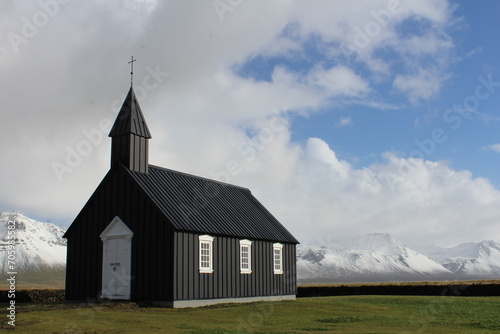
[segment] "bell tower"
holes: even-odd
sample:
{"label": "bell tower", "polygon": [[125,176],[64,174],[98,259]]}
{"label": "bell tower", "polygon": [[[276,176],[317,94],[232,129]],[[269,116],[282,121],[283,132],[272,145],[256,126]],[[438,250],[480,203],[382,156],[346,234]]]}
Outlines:
{"label": "bell tower", "polygon": [[151,135],[133,89],[132,84],[128,93],[112,128],[108,136],[112,138],[111,158],[111,168],[120,163],[130,170],[143,173],[148,173],[148,148]]}

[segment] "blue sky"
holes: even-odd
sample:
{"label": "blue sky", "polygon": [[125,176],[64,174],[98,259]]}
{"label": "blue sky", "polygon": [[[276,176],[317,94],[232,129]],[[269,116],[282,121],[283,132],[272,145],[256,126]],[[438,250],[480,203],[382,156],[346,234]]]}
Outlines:
{"label": "blue sky", "polygon": [[4,1],[0,5],[0,80],[3,130],[0,151],[5,160],[0,178],[0,211],[18,210],[31,217],[69,226],[109,168],[109,128],[129,87],[129,56],[135,55],[134,86],[153,137],[150,144],[150,163],[248,187],[303,243],[339,239],[370,232],[387,232],[409,244],[430,243],[443,246],[486,239],[500,240],[500,132],[500,51],[495,35],[499,28],[500,3],[496,1],[367,0],[347,1],[168,1],[142,0],[77,2],[57,0],[33,2]]}
{"label": "blue sky", "polygon": [[[492,36],[500,10],[500,3],[492,1],[476,2],[451,2],[455,21],[447,31],[454,44],[445,73],[449,78],[444,81],[442,88],[428,99],[409,101],[406,95],[395,91],[390,82],[372,83],[379,102],[393,106],[386,110],[357,104],[327,105],[312,115],[294,117],[292,136],[294,141],[302,142],[311,137],[319,137],[328,142],[340,158],[347,160],[360,169],[380,161],[383,152],[392,151],[403,156],[409,156],[416,150],[423,153],[426,159],[447,161],[452,168],[470,170],[475,176],[488,178],[496,187],[500,186],[500,176],[498,170],[500,155],[487,147],[500,141],[498,129],[500,97],[498,93],[500,78],[495,76],[500,65],[500,55],[498,43]],[[329,67],[339,63],[348,64],[357,62],[342,56],[331,59],[317,46],[324,42],[313,36],[304,43],[304,54],[281,57],[254,57],[236,69],[243,76],[270,82],[272,73],[276,66],[286,66],[296,71],[309,71],[319,63]],[[463,105],[468,96],[474,96],[477,86],[482,84],[478,77],[494,81],[492,93],[486,88],[483,92],[489,96],[477,104],[467,100],[473,108],[464,116],[453,112],[446,119],[443,113],[457,105]],[[401,23],[401,35],[420,35],[428,23],[414,21]],[[429,143],[435,128],[443,129],[445,141]],[[381,58],[397,63],[401,61],[388,50],[380,50]],[[358,74],[370,76],[370,72],[361,64],[353,67]]]}

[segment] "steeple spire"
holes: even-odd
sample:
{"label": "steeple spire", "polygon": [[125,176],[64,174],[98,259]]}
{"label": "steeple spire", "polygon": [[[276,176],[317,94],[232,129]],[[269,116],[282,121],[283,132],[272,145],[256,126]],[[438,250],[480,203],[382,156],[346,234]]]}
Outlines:
{"label": "steeple spire", "polygon": [[122,164],[130,170],[144,173],[148,173],[148,142],[151,136],[143,114],[132,86],[131,87],[109,134],[112,139],[111,167],[118,163]]}
{"label": "steeple spire", "polygon": [[132,86],[126,97],[109,135],[111,137],[128,134],[134,134],[148,139],[152,138],[143,114]]}

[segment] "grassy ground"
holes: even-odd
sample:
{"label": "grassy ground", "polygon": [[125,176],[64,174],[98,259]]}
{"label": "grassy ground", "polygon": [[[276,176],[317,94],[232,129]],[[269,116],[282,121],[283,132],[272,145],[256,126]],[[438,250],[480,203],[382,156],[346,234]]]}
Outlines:
{"label": "grassy ground", "polygon": [[[64,289],[65,285],[65,269],[58,270],[54,270],[46,271],[48,270],[36,271],[20,271],[18,275],[16,275],[16,287],[18,290],[23,289]],[[5,279],[0,282],[0,290],[8,290],[8,283]]]}
{"label": "grassy ground", "polygon": [[[15,332],[20,333],[185,333],[193,334],[272,333],[471,333],[500,333],[500,297],[439,297],[387,296],[341,296],[331,297],[301,298],[297,300],[271,303],[231,304],[192,309],[171,309],[146,306],[133,303],[85,304],[58,303],[54,304],[30,304],[18,305]],[[4,316],[2,320],[3,329],[10,329]]]}

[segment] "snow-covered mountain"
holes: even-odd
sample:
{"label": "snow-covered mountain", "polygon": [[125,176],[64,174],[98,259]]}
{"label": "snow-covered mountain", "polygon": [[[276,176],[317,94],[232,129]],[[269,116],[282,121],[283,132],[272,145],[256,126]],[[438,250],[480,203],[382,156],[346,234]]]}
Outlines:
{"label": "snow-covered mountain", "polygon": [[[300,281],[319,281],[324,282],[347,281],[436,280],[490,278],[500,278],[500,243],[493,241],[484,241],[477,243],[467,243],[451,248],[409,248],[388,234],[374,233],[326,245],[300,244],[297,249],[297,274]],[[0,272],[7,273],[8,253],[8,229],[9,221],[15,222],[16,240],[15,246],[16,256],[15,260],[16,270],[35,271],[56,269],[60,271],[65,268],[66,254],[66,241],[63,237],[64,230],[53,224],[39,222],[16,212],[0,213]]]}
{"label": "snow-covered mountain", "polygon": [[423,253],[457,275],[462,276],[470,275],[477,276],[483,276],[500,277],[500,243],[493,241],[482,241],[478,243],[467,243],[451,248],[443,248],[435,247],[427,249],[418,249]]}
{"label": "snow-covered mountain", "polygon": [[302,280],[329,281],[358,280],[366,281],[373,280],[419,280],[434,277],[443,279],[444,277],[452,275],[451,271],[427,257],[407,247],[388,234],[374,233],[347,240],[341,243],[327,246],[305,245],[299,245],[297,253],[297,268],[298,278]]}
{"label": "snow-covered mountain", "polygon": [[16,271],[21,270],[31,270],[64,269],[66,261],[66,240],[63,238],[64,230],[53,224],[40,222],[29,218],[17,212],[5,212],[0,214],[0,272],[4,273],[9,271],[7,267],[8,261],[8,230],[9,222],[14,222],[15,228],[15,257],[14,261]]}
{"label": "snow-covered mountain", "polygon": [[412,249],[406,246],[388,234],[374,233],[323,246],[304,244],[299,245],[297,249],[297,272],[299,280],[328,282],[343,281],[378,281],[399,280],[403,281],[416,280],[450,280],[492,278],[500,278],[500,243],[493,241],[484,241],[477,243],[467,243],[451,248],[441,248],[437,247],[427,248],[416,247]]}

